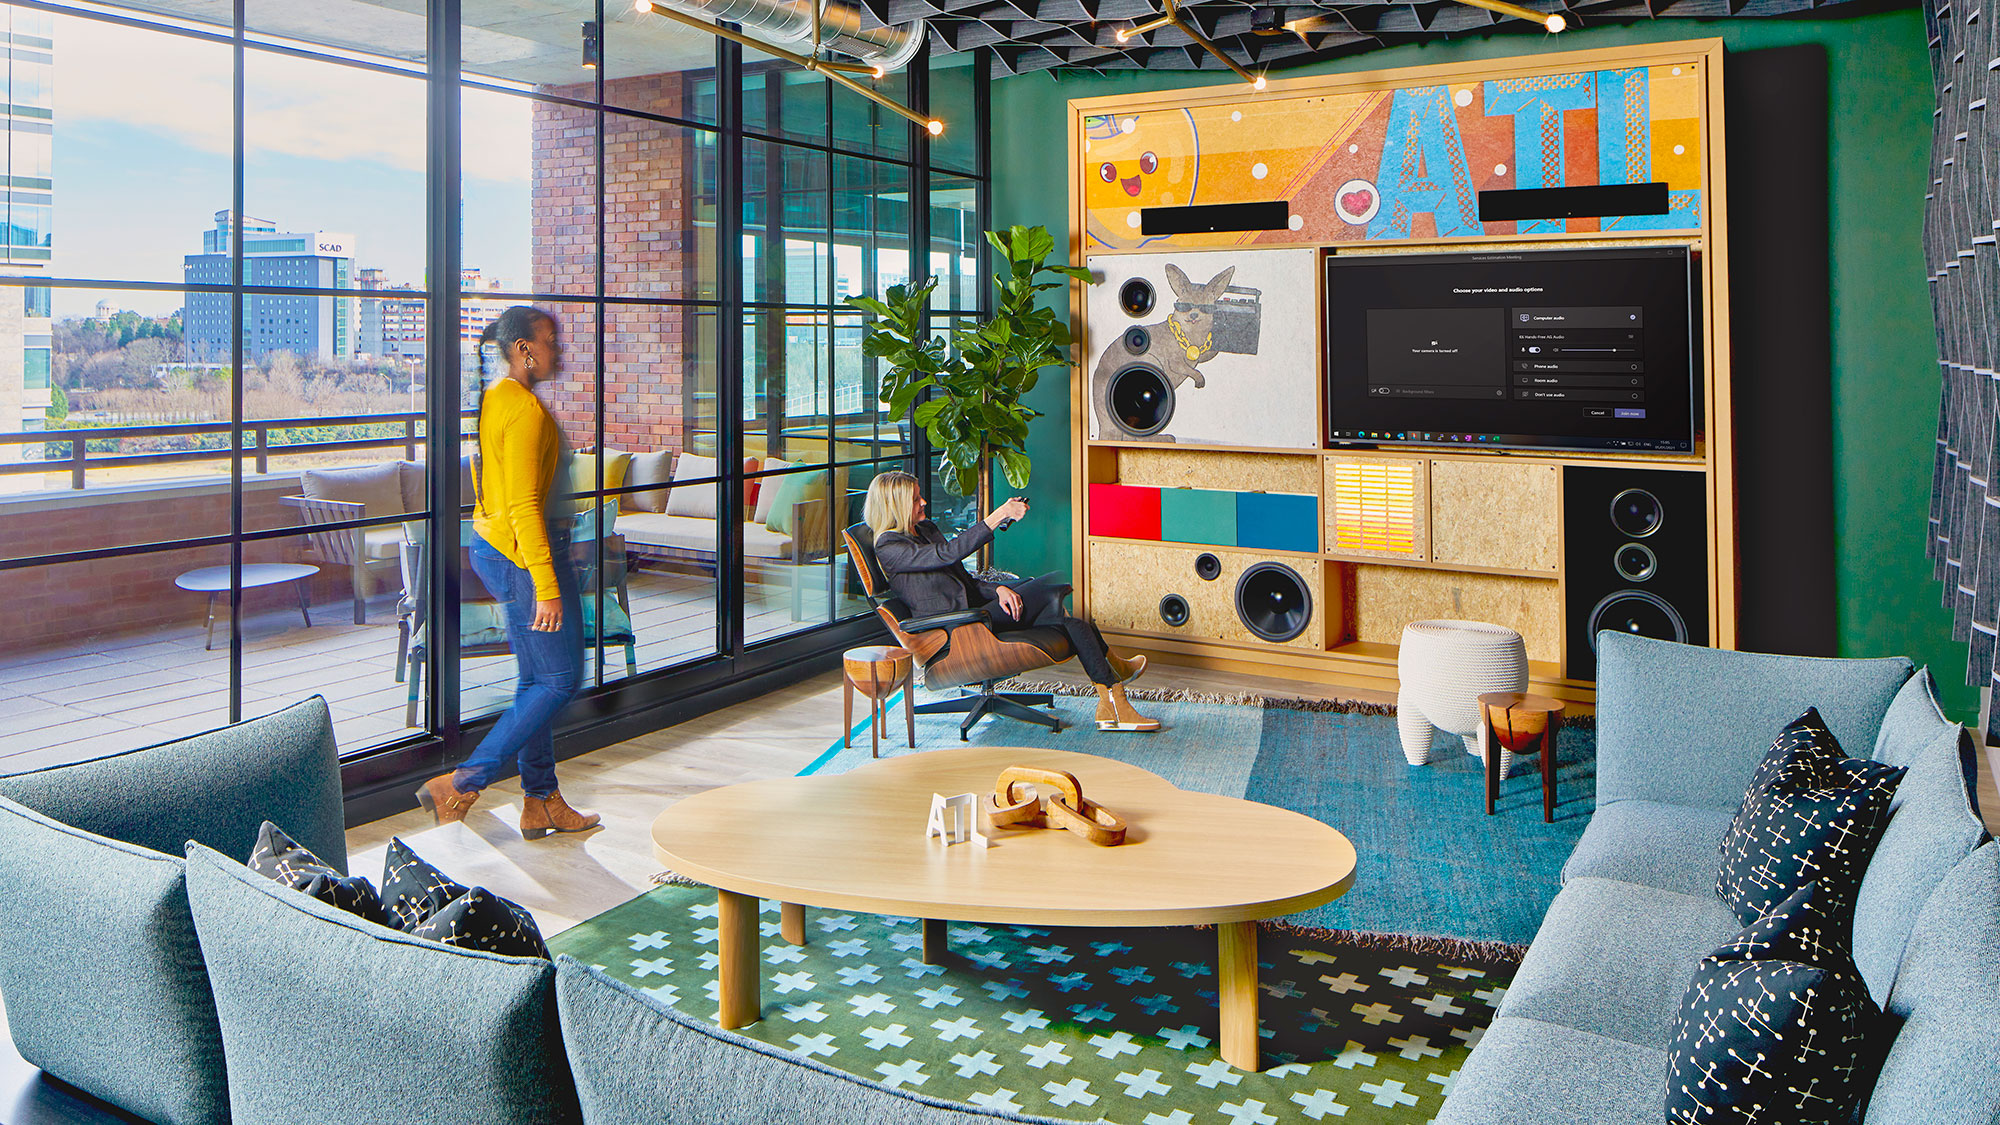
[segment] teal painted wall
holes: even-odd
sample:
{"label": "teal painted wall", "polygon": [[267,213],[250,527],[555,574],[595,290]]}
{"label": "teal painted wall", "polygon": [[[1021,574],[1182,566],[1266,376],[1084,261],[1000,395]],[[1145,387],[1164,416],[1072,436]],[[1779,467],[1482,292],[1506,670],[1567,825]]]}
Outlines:
{"label": "teal painted wall", "polygon": [[[1554,37],[1506,33],[1463,42],[1399,48],[1282,72],[1283,77],[1412,66],[1717,36],[1733,52],[1818,43],[1828,56],[1829,198],[1838,637],[1843,655],[1905,654],[1935,666],[1948,704],[1961,718],[1975,718],[1977,692],[1962,685],[1965,651],[1955,643],[1923,550],[1939,382],[1920,235],[1933,103],[1922,13],[1906,9],[1846,19],[1681,21],[1581,30]],[[1066,101],[1077,98],[1214,84],[1216,76],[1172,72],[1110,76],[1022,76],[993,83],[992,159],[995,222],[1067,230]],[[1068,390],[1061,379],[1046,378],[1029,401],[1044,413],[1031,438],[1033,516],[1001,535],[997,560],[1009,569],[1031,574],[1070,569]]]}

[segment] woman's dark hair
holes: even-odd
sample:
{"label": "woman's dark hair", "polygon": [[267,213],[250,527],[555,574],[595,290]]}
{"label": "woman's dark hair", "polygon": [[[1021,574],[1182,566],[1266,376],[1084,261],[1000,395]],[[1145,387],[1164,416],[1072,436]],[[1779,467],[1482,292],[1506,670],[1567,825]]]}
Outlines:
{"label": "woman's dark hair", "polygon": [[485,351],[487,345],[495,344],[503,358],[519,343],[531,340],[538,325],[545,321],[554,324],[553,316],[543,310],[527,305],[515,305],[503,310],[482,332],[480,340],[480,372],[483,384],[486,366]]}

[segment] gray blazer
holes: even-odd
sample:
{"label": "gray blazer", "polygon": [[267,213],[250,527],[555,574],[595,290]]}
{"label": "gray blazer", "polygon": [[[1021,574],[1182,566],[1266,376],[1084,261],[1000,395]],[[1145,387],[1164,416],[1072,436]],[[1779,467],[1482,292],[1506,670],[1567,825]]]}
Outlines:
{"label": "gray blazer", "polygon": [[993,538],[993,530],[981,520],[948,541],[932,520],[921,520],[913,527],[913,536],[891,531],[875,536],[875,555],[896,594],[908,605],[912,615],[924,616],[986,604],[996,597],[997,585],[977,580],[960,564]]}

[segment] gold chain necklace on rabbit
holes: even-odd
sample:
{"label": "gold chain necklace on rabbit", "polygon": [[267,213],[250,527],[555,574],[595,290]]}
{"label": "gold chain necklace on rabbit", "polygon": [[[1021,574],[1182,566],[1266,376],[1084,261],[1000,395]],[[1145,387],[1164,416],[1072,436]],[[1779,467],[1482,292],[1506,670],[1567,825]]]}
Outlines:
{"label": "gold chain necklace on rabbit", "polygon": [[1169,326],[1176,339],[1185,350],[1186,358],[1190,361],[1196,360],[1201,354],[1209,349],[1212,342],[1213,332],[1212,326],[1199,345],[1191,344],[1179,321],[1169,319]]}

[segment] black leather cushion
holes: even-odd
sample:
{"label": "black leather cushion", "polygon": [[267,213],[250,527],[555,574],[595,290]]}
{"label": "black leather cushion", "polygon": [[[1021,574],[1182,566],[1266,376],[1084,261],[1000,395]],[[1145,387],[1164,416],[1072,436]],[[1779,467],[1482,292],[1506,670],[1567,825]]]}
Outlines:
{"label": "black leather cushion", "polygon": [[1846,755],[1813,708],[1783,730],[1757,769],[1743,803],[1723,840],[1716,892],[1747,925],[1812,881],[1821,883],[1821,902],[1828,916],[1840,920],[1844,942],[1859,884],[1889,818],[1891,801],[1905,769]]}
{"label": "black leather cushion", "polygon": [[548,958],[549,954],[532,916],[523,908],[482,888],[475,887],[451,901],[408,931],[412,935],[459,947],[512,956]]}
{"label": "black leather cushion", "polygon": [[[1682,1002],[1669,1048],[1666,1118],[1669,1123],[1783,1123],[1805,1125],[1850,1121],[1874,1080],[1874,1060],[1880,1056],[1866,1041],[1882,1016],[1857,970],[1843,935],[1848,925],[1822,907],[1817,883],[1810,883],[1702,960]],[[1835,903],[1834,910],[1851,910],[1851,904]]]}
{"label": "black leather cushion", "polygon": [[386,852],[382,888],[382,898],[393,927],[408,932],[464,894],[470,889],[452,880],[416,855],[400,838],[392,838]]}
{"label": "black leather cushion", "polygon": [[[892,589],[886,574],[881,567],[874,550],[874,532],[868,524],[864,522],[851,525],[845,531],[855,548],[850,554],[858,557],[859,563],[865,570],[866,585],[879,597],[892,597]],[[898,614],[899,618],[908,614]]]}
{"label": "black leather cushion", "polygon": [[268,820],[261,827],[246,867],[286,886],[369,921],[387,925],[391,924],[381,899],[373,885],[364,877],[349,877],[325,863]]}

